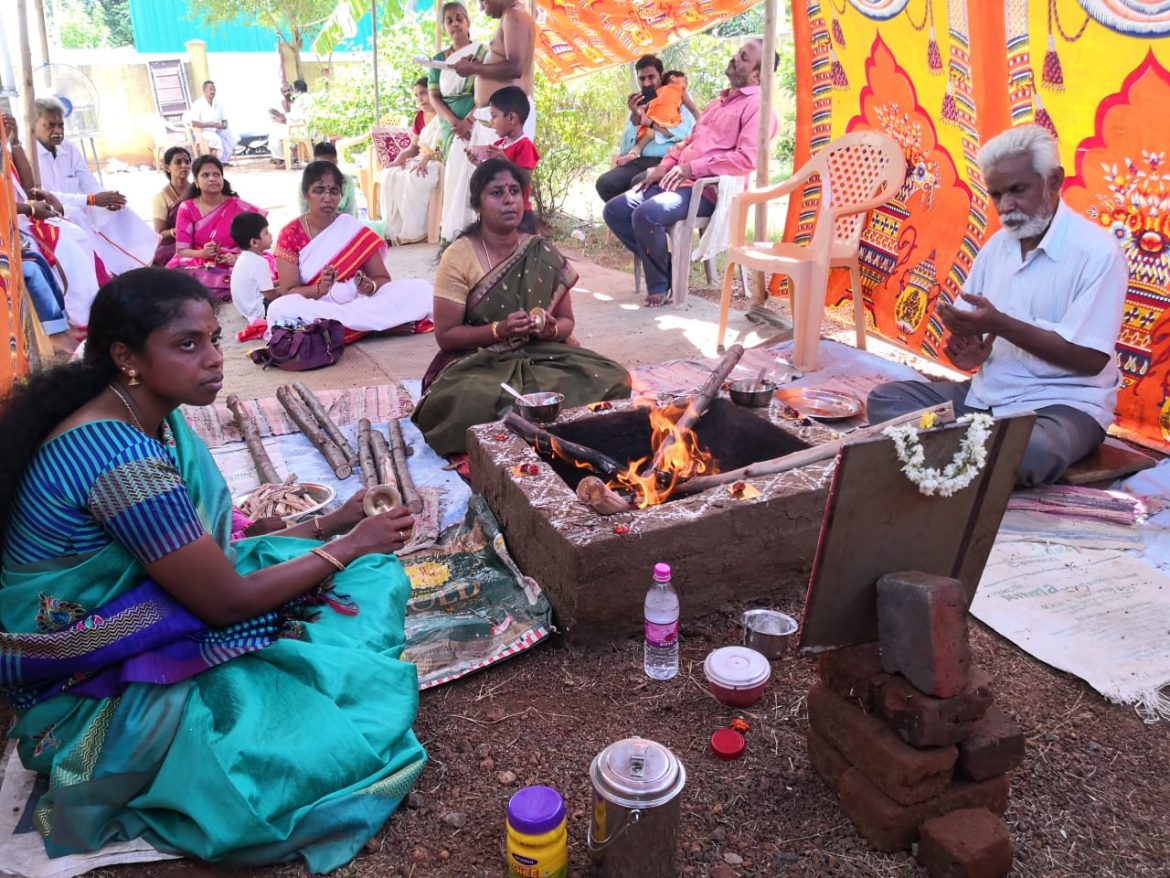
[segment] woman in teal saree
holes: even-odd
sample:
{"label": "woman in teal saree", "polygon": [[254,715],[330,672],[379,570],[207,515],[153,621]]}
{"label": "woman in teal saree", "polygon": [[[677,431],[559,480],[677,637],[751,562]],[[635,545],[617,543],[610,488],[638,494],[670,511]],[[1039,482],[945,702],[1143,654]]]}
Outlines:
{"label": "woman in teal saree", "polygon": [[363,520],[358,496],[327,516],[274,535],[230,542],[231,500],[209,453],[176,411],[178,404],[210,405],[223,384],[218,328],[207,292],[193,279],[160,268],[123,273],[98,293],[84,360],[37,375],[2,404],[0,423],[8,448],[0,467],[0,686],[17,713],[13,730],[24,766],[48,776],[49,788],[35,808],[34,822],[51,857],[95,850],[112,841],[141,837],[158,849],[234,866],[256,866],[300,857],[312,872],[327,872],[348,862],[386,821],[420,774],[426,756],[410,730],[419,704],[414,666],[399,660],[409,583],[392,551],[403,546],[413,522],[404,508]]}
{"label": "woman in teal saree", "polygon": [[[433,449],[441,455],[464,453],[466,428],[500,418],[513,402],[500,386],[503,381],[525,392],[552,391],[564,394],[566,408],[606,399],[622,399],[630,397],[630,374],[619,364],[572,341],[574,322],[570,293],[578,274],[555,247],[540,237],[519,233],[527,176],[511,162],[496,158],[481,163],[470,180],[470,202],[481,218],[444,251],[435,281],[434,319],[439,350],[423,378],[423,395],[412,417]],[[531,313],[540,307],[548,318],[539,328]]]}

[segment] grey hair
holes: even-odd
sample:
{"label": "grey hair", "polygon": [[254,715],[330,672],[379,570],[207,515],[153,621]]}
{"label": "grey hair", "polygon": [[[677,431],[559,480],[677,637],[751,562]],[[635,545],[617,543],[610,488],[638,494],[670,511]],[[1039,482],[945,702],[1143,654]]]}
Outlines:
{"label": "grey hair", "polygon": [[1005,159],[1017,155],[1026,154],[1030,156],[1032,169],[1046,179],[1061,166],[1057,141],[1047,129],[1037,125],[1027,125],[1009,129],[983,143],[976,160],[985,176],[993,167]]}
{"label": "grey hair", "polygon": [[66,112],[63,104],[55,97],[42,97],[34,99],[34,106],[36,117],[39,118],[48,113],[60,114],[64,116]]}

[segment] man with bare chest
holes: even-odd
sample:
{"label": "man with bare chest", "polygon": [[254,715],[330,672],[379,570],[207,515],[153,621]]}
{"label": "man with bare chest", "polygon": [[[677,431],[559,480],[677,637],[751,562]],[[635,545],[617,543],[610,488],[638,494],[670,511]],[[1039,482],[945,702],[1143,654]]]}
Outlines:
{"label": "man with bare chest", "polygon": [[[474,92],[477,118],[487,119],[490,97],[500,88],[515,85],[522,89],[530,101],[529,114],[524,126],[524,132],[530,139],[534,137],[536,112],[533,100],[534,73],[535,24],[522,0],[480,0],[481,9],[491,17],[500,20],[500,24],[490,40],[488,53],[483,61],[466,58],[455,63],[454,70],[460,77],[475,76]],[[476,125],[472,133],[471,142],[473,146],[489,143],[497,137],[487,123]]]}

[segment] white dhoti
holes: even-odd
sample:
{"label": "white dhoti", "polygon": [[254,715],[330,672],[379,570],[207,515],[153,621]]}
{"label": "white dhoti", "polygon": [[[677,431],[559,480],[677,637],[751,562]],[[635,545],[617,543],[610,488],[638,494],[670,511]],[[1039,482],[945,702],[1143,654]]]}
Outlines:
{"label": "white dhoti", "polygon": [[389,281],[374,294],[367,296],[358,293],[352,282],[336,283],[328,296],[316,300],[299,295],[284,295],[274,300],[269,307],[267,317],[270,326],[301,321],[307,323],[319,318],[336,320],[348,329],[374,332],[387,330],[430,317],[433,304],[433,284],[427,280],[416,278]]}
{"label": "white dhoti", "polygon": [[380,197],[381,213],[385,223],[385,237],[393,243],[419,241],[426,237],[426,224],[430,200],[434,195],[439,179],[439,166],[434,163],[428,164],[425,174],[418,174],[418,161],[410,160],[405,167],[387,169],[383,173],[380,186]]}
{"label": "white dhoti", "polygon": [[229,162],[238,140],[229,128],[201,128],[197,129],[201,134],[204,142],[209,150],[217,155],[221,162],[225,163]]}
{"label": "white dhoti", "polygon": [[127,207],[114,211],[98,207],[76,206],[63,198],[66,203],[66,218],[86,233],[90,249],[99,256],[109,273],[115,275],[138,268],[151,266],[160,236],[144,222],[134,211]]}
{"label": "white dhoti", "polygon": [[54,249],[54,255],[65,278],[64,302],[67,319],[72,326],[84,327],[88,325],[90,310],[99,288],[93,251],[89,243],[89,237],[85,231],[72,223],[55,220],[51,222],[61,231]]}

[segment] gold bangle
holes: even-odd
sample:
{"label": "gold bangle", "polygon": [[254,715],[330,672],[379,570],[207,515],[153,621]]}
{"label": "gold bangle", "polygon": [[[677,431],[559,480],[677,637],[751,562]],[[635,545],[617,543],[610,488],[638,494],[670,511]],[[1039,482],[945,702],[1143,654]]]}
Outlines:
{"label": "gold bangle", "polygon": [[496,340],[500,340],[500,336],[498,332],[499,320],[491,323],[490,327],[493,339]]}
{"label": "gold bangle", "polygon": [[339,572],[343,572],[347,567],[341,561],[320,547],[316,547],[310,550],[312,554],[316,555],[324,560],[332,566]]}

